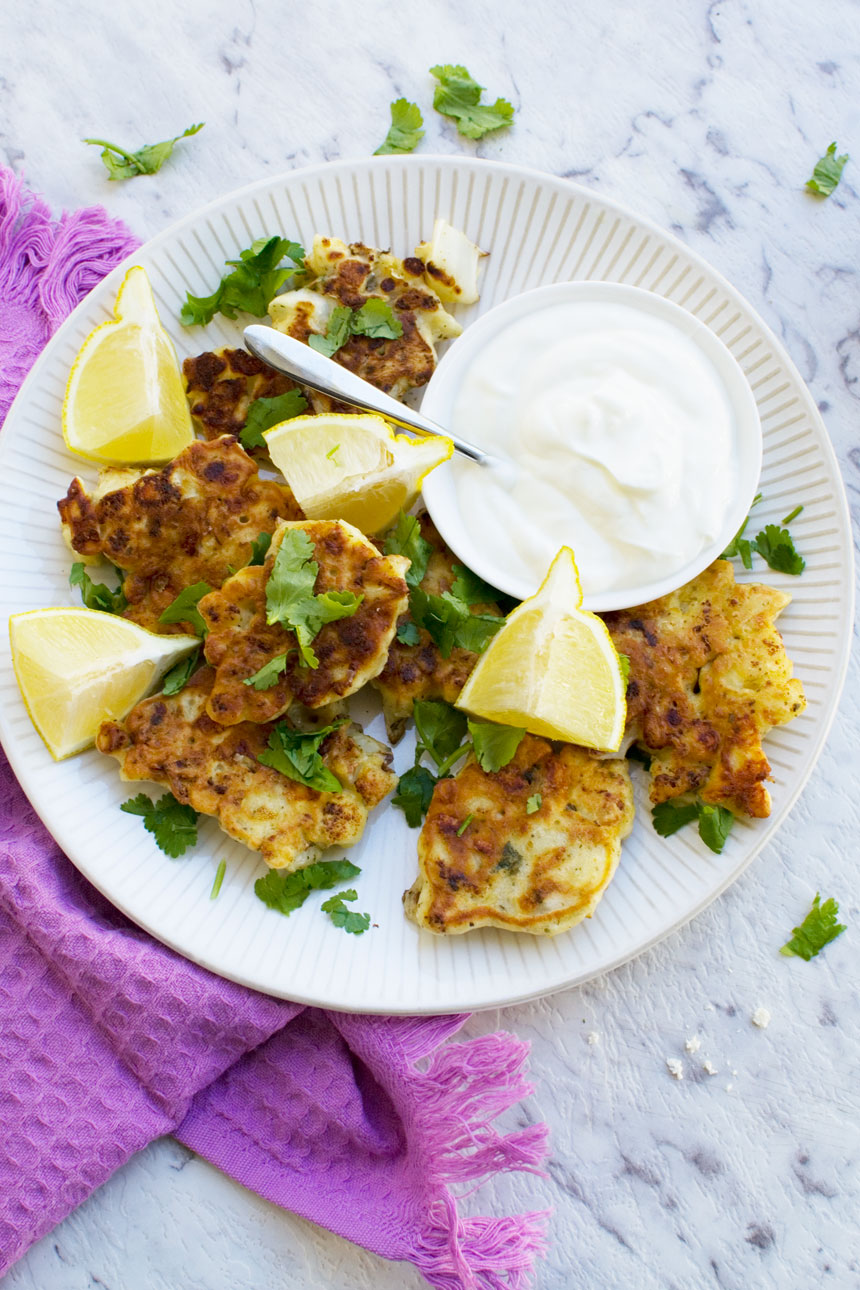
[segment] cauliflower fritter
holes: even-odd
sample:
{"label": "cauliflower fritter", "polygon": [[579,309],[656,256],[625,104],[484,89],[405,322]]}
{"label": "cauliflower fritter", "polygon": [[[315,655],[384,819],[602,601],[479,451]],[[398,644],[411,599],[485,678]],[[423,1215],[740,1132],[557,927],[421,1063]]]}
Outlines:
{"label": "cauliflower fritter", "polygon": [[[199,610],[208,628],[204,653],[217,672],[208,704],[209,716],[225,725],[246,721],[269,721],[287,710],[294,700],[314,709],[354,693],[382,670],[399,618],[407,606],[407,588],[404,576],[409,561],[400,556],[385,556],[355,528],[342,521],[308,521],[280,523],[275,532],[263,566],[243,569],[199,602]],[[298,528],[313,542],[313,558],[319,567],[313,594],[344,590],[362,598],[354,615],[324,624],[312,644],[319,663],[315,670],[301,662],[295,632],[281,623],[267,624],[266,587],[285,533]],[[245,682],[268,663],[286,653],[285,668],[271,687],[260,690]]]}
{"label": "cauliflower fritter", "polygon": [[[420,926],[437,933],[462,933],[481,926],[555,935],[591,915],[616,869],[623,841],[633,824],[633,796],[627,765],[623,760],[594,760],[585,749],[526,735],[508,766],[488,774],[471,758],[456,776],[437,783],[418,844],[419,877],[404,897],[405,914]],[[529,814],[528,802],[540,804]]]}
{"label": "cauliflower fritter", "polygon": [[214,439],[224,434],[238,436],[245,425],[251,404],[259,398],[272,398],[299,387],[288,377],[270,367],[242,348],[225,348],[184,359],[183,366],[187,397],[193,418],[207,439]]}
{"label": "cauliflower fritter", "polygon": [[[427,699],[439,699],[454,704],[480,655],[460,647],[454,647],[446,660],[426,629],[420,629],[420,640],[413,646],[393,639],[385,666],[372,684],[381,692],[387,733],[392,743],[396,743],[402,738],[415,701]],[[429,560],[426,573],[419,586],[430,594],[438,595],[450,590],[456,577],[454,569],[456,558],[444,542],[426,512],[418,516],[422,537],[435,548]],[[502,617],[502,611],[495,601],[471,605],[474,612]]]}
{"label": "cauliflower fritter", "polygon": [[350,846],[361,837],[369,813],[394,786],[390,750],[351,724],[341,726],[325,739],[319,750],[325,764],[343,786],[339,794],[308,788],[256,760],[265,749],[272,726],[246,723],[225,728],[207,715],[206,704],[214,679],[214,671],[206,666],[199,668],[184,689],[175,696],[158,695],[139,703],[122,723],[103,722],[95,742],[100,751],[118,758],[123,780],[149,780],[167,787],[179,801],[204,814],[214,816],[225,832],[258,852],[274,868],[296,869],[313,862],[328,846]]}
{"label": "cauliflower fritter", "polygon": [[603,615],[617,649],[631,660],[627,693],[628,731],[652,757],[651,801],[657,803],[694,791],[706,803],[725,806],[736,813],[762,818],[770,813],[770,797],[764,783],[771,771],[760,741],[772,727],[785,724],[805,709],[802,683],[792,675],[794,670],[774,621],[791,599],[787,594],[764,585],[736,583],[730,562],[718,560],[690,583],[664,597],[639,607]]}
{"label": "cauliflower fritter", "polygon": [[153,631],[164,633],[188,631],[188,624],[161,625],[158,618],[183,589],[201,581],[218,588],[232,569],[246,565],[252,554],[252,544],[262,531],[271,533],[280,519],[298,519],[303,515],[288,486],[259,478],[256,465],[232,437],[224,436],[210,442],[196,441],[160,470],[146,472],[133,482],[97,497],[89,495],[79,477],[72,481],[66,497],[57,503],[66,539],[74,552],[91,561],[103,555],[125,573],[123,588],[128,604],[124,616]]}
{"label": "cauliflower fritter", "polygon": [[[362,335],[352,336],[334,356],[334,360],[395,398],[403,398],[410,389],[425,385],[436,366],[435,341],[460,335],[462,329],[424,280],[425,263],[417,257],[400,258],[358,243],[347,245],[339,239],[317,236],[306,262],[312,279],[304,288],[275,297],[268,308],[274,327],[306,343],[311,333],[324,334],[332,308],[339,304],[356,310],[372,297],[388,302],[403,328],[400,338],[376,338]],[[308,395],[316,412],[339,410],[342,405],[332,403],[328,397],[309,390]]]}

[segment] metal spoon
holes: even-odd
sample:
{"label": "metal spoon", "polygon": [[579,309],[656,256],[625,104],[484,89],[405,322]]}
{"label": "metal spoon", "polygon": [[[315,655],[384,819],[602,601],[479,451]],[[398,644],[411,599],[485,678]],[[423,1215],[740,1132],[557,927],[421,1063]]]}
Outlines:
{"label": "metal spoon", "polygon": [[433,421],[382,392],[371,384],[307,345],[268,326],[255,324],[244,328],[244,339],[247,347],[257,358],[301,384],[368,412],[378,413],[396,425],[423,435],[443,436],[451,440],[460,454],[483,466],[500,466],[500,459],[445,429]]}

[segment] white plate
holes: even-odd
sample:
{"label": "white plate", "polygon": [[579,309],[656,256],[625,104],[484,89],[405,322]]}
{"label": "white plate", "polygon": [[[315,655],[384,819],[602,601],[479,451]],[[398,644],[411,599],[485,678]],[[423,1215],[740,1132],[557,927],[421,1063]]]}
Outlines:
{"label": "white plate", "polygon": [[[615,879],[593,919],[552,940],[487,931],[442,940],[417,930],[402,914],[401,895],[416,875],[416,835],[394,808],[380,807],[351,856],[362,868],[359,906],[379,925],[358,939],[334,928],[319,910],[320,894],[287,920],[267,910],[253,895],[253,881],[263,871],[257,857],[205,821],[196,852],[174,862],[159,852],[137,818],[119,812],[119,803],[138,789],[119,783],[115,762],[94,752],[54,764],[25,714],[5,647],[0,665],[0,736],[21,783],[46,824],[81,872],[127,915],[165,943],[217,973],[275,995],[346,1010],[403,1013],[458,1011],[518,1001],[583,981],[634,956],[701,910],[738,875],[781,824],[814,765],[833,717],[846,669],[853,617],[852,549],[846,500],[834,455],[815,405],[782,347],[733,288],[672,236],[576,184],[511,166],[468,159],[419,156],[333,163],[267,179],[194,214],[157,237],[130,260],[147,267],[162,317],[183,357],[236,340],[240,327],[220,318],[205,329],[181,327],[177,315],[186,291],[207,294],[219,280],[224,261],[261,234],[282,232],[308,245],[317,230],[409,253],[441,213],[487,251],[480,304],[462,312],[465,324],[500,300],[546,282],[574,279],[622,281],[666,295],[719,334],[746,372],[756,396],[764,429],[763,492],[755,521],[776,521],[801,502],[806,510],[791,526],[808,568],[797,580],[757,567],[755,577],[786,588],[795,596],[780,625],[808,697],[807,713],[766,741],[773,772],[773,813],[767,821],[738,823],[721,857],[708,852],[690,829],[662,841],[651,830],[642,783],[637,786],[639,816]],[[9,415],[0,440],[0,602],[3,614],[77,600],[66,583],[71,559],[60,537],[55,503],[81,466],[64,449],[58,425],[68,369],[85,335],[109,314],[124,268],[117,269],[93,291],[58,332],[34,367]],[[227,859],[227,876],[217,901],[208,898],[218,861]],[[398,769],[412,760],[409,740],[395,752]],[[382,735],[381,719],[374,715],[368,732]]]}

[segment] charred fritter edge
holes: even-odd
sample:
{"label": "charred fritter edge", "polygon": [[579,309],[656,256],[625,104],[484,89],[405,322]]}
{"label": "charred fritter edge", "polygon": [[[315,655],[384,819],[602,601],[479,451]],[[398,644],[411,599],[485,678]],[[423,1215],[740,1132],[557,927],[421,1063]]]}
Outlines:
{"label": "charred fritter edge", "polygon": [[[313,279],[306,287],[275,297],[268,308],[274,327],[306,343],[311,333],[324,334],[331,311],[336,304],[358,309],[372,297],[387,301],[403,328],[401,337],[389,339],[352,336],[334,356],[336,361],[395,398],[403,398],[410,389],[425,385],[436,366],[435,341],[460,335],[462,328],[444,308],[437,294],[424,282],[425,263],[416,256],[400,260],[389,252],[372,249],[359,242],[347,245],[339,239],[317,236],[306,262]],[[342,410],[325,396],[307,391],[315,411]]]}
{"label": "charred fritter edge", "polygon": [[361,837],[369,812],[390,792],[394,784],[390,748],[365,735],[357,724],[343,725],[326,738],[319,749],[326,765],[344,786],[341,793],[324,793],[298,783],[256,760],[265,749],[272,726],[247,723],[225,728],[206,714],[206,702],[215,675],[211,668],[202,666],[179,694],[170,697],[159,695],[139,703],[122,723],[103,722],[95,742],[100,751],[118,758],[123,780],[149,780],[167,787],[179,801],[216,818],[225,832],[260,853],[273,868],[296,869],[312,862],[329,846],[351,846]]}
{"label": "charred fritter edge", "polygon": [[[485,773],[473,759],[454,777],[438,781],[418,843],[419,877],[404,897],[405,914],[420,926],[437,933],[457,934],[483,926],[554,936],[591,915],[617,867],[622,841],[632,829],[634,806],[629,773],[624,760],[595,760],[585,750],[528,735],[523,739],[512,762],[496,773]],[[530,814],[526,805],[539,794],[540,805]]]}
{"label": "charred fritter edge", "polygon": [[784,724],[805,710],[805,697],[774,621],[791,598],[782,592],[760,584],[737,584],[729,561],[718,560],[698,577],[671,594],[636,608],[603,615],[617,649],[631,659],[627,693],[628,731],[652,757],[650,799],[656,804],[692,791],[707,803],[724,806],[739,814],[762,818],[770,813],[770,797],[764,783],[771,771],[760,740],[772,727]]}
{"label": "charred fritter edge", "polygon": [[272,532],[280,519],[302,519],[302,512],[287,485],[260,479],[255,462],[231,436],[224,436],[211,442],[195,441],[164,468],[143,474],[131,484],[96,497],[90,496],[79,477],[72,481],[66,497],[58,502],[65,538],[74,552],[89,560],[103,555],[125,573],[123,588],[128,604],[124,616],[151,630],[164,633],[186,631],[189,624],[161,625],[158,618],[183,589],[201,581],[218,588],[232,570],[248,563],[253,542],[261,532]]}
{"label": "charred fritter edge", "polygon": [[[385,666],[373,684],[381,693],[387,733],[392,743],[397,743],[403,737],[415,700],[438,699],[454,704],[479,657],[476,653],[456,646],[445,660],[429,633],[421,628],[418,644],[408,645],[393,639]],[[418,516],[422,536],[435,548],[419,587],[431,594],[439,595],[450,589],[456,577],[453,566],[458,561],[442,539],[426,512]],[[494,602],[472,605],[473,612],[502,617],[502,609]]]}
{"label": "charred fritter edge", "polygon": [[251,404],[260,398],[272,398],[301,387],[242,348],[225,348],[184,359],[183,372],[186,384],[186,394],[194,420],[208,440],[212,440],[224,434],[238,436],[245,425]]}
{"label": "charred fritter edge", "polygon": [[[208,704],[209,715],[226,726],[241,721],[269,721],[286,711],[294,700],[313,709],[353,694],[383,669],[399,618],[407,607],[408,589],[403,575],[410,564],[403,556],[383,556],[355,527],[342,521],[307,521],[282,523],[276,529],[263,567],[245,568],[199,602],[199,610],[208,628],[205,649],[206,658],[216,669],[216,678]],[[269,625],[266,620],[266,586],[285,533],[300,528],[314,544],[314,558],[320,567],[314,592],[349,591],[363,598],[354,615],[324,625],[312,644],[320,664],[314,670],[300,663],[295,633],[279,623]],[[267,663],[286,652],[286,671],[271,688],[259,691],[245,682]]]}

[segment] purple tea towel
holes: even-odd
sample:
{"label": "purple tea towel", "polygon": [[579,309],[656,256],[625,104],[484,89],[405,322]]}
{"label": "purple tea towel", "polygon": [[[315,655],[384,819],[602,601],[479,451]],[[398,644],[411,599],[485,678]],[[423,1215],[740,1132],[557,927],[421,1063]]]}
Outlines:
{"label": "purple tea towel", "polygon": [[[461,1219],[449,1185],[516,1169],[537,1172],[546,1152],[546,1125],[539,1124],[502,1136],[491,1125],[498,1114],[532,1090],[523,1076],[527,1046],[505,1032],[439,1048],[465,1018],[387,1018],[324,1012],[261,995],[208,973],[157,943],[118,912],[79,875],[43,828],[0,753],[0,1274],[138,1150],[168,1132],[259,1194],[389,1259],[412,1261],[431,1285],[450,1290],[517,1290],[528,1283],[531,1264],[544,1247],[545,1214]],[[138,243],[127,230],[98,207],[53,219],[10,171],[0,169],[0,421],[42,346],[75,303]]]}

